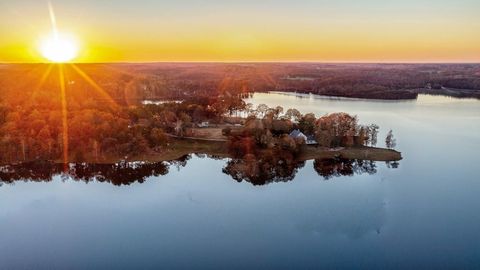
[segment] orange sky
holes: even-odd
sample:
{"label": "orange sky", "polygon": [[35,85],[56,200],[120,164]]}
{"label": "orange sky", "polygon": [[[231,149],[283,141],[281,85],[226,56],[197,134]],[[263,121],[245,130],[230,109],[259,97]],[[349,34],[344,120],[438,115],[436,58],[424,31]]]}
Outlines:
{"label": "orange sky", "polygon": [[[480,62],[480,1],[466,0],[450,1],[416,0],[393,1],[367,0],[363,1],[345,0],[334,1],[314,0],[219,1],[181,0],[173,2],[148,0],[124,1],[63,0],[52,2],[56,15],[59,31],[75,35],[80,47],[80,54],[75,62],[144,62],[167,61],[295,61],[396,62]],[[10,1],[0,0],[0,62],[45,62],[38,50],[40,40],[52,32],[47,1],[22,0]]]}

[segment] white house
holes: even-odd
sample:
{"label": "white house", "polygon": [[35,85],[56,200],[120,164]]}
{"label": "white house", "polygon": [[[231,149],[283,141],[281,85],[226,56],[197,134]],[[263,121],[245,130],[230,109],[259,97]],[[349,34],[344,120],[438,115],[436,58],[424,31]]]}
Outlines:
{"label": "white house", "polygon": [[204,121],[202,122],[197,125],[197,126],[201,128],[208,127],[209,127],[209,122],[208,121]]}
{"label": "white house", "polygon": [[299,130],[298,129],[294,129],[289,135],[291,137],[295,139],[299,138],[303,139],[306,144],[311,145],[318,144],[314,136],[312,135],[307,136]]}
{"label": "white house", "polygon": [[301,138],[306,142],[307,140],[307,136],[300,131],[301,130],[296,129],[294,130],[288,135],[294,139]]}

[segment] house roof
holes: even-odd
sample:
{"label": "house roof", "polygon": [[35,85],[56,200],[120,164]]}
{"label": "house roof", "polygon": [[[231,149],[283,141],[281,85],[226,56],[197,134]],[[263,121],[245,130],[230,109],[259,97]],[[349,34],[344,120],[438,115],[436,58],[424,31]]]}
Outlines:
{"label": "house roof", "polygon": [[289,135],[289,136],[294,137],[305,136],[300,130],[296,129],[292,131]]}

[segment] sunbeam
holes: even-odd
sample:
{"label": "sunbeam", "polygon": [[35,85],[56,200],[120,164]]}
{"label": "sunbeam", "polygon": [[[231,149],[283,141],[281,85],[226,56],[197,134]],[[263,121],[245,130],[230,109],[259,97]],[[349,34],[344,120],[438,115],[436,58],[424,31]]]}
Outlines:
{"label": "sunbeam", "polygon": [[58,66],[59,72],[59,80],[61,100],[62,110],[62,133],[63,155],[63,161],[65,168],[65,172],[67,169],[69,157],[69,152],[68,129],[68,123],[67,119],[68,115],[66,95],[65,76],[64,72],[63,65],[59,64]]}
{"label": "sunbeam", "polygon": [[118,106],[118,105],[107,92],[96,83],[91,77],[78,67],[74,64],[71,64],[71,67],[88,83],[104,98],[106,99],[110,106],[111,105],[115,110]]}
{"label": "sunbeam", "polygon": [[20,89],[25,88],[23,87],[28,87],[33,84],[32,83],[36,82],[37,78],[39,78],[35,75],[42,69],[43,65],[35,65],[34,67],[30,68],[28,68],[28,71],[24,71],[24,69],[20,69],[23,71],[18,73],[11,77],[13,81],[17,82],[16,86]]}
{"label": "sunbeam", "polygon": [[53,8],[53,7],[50,1],[48,3],[49,12],[52,28],[53,33],[56,39],[57,37],[58,39],[58,31],[57,27],[55,14]]}
{"label": "sunbeam", "polygon": [[36,95],[38,90],[42,87],[46,80],[49,76],[53,67],[52,63],[51,65],[50,63],[40,79],[36,86],[33,89],[31,97],[32,100],[35,99]]}

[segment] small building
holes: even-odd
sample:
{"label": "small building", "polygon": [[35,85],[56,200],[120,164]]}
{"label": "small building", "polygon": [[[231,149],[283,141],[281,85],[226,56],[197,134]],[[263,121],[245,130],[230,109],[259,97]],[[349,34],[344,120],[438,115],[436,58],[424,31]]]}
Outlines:
{"label": "small building", "polygon": [[319,143],[316,140],[314,135],[306,135],[299,130],[297,129],[295,129],[288,135],[294,139],[296,139],[300,138],[304,140],[305,144],[310,145],[314,145]]}
{"label": "small building", "polygon": [[300,131],[301,130],[296,129],[294,130],[288,135],[294,139],[302,138],[306,143],[307,141],[307,136]]}
{"label": "small building", "polygon": [[204,128],[209,127],[209,122],[208,121],[204,121],[196,125],[199,126],[197,127]]}

